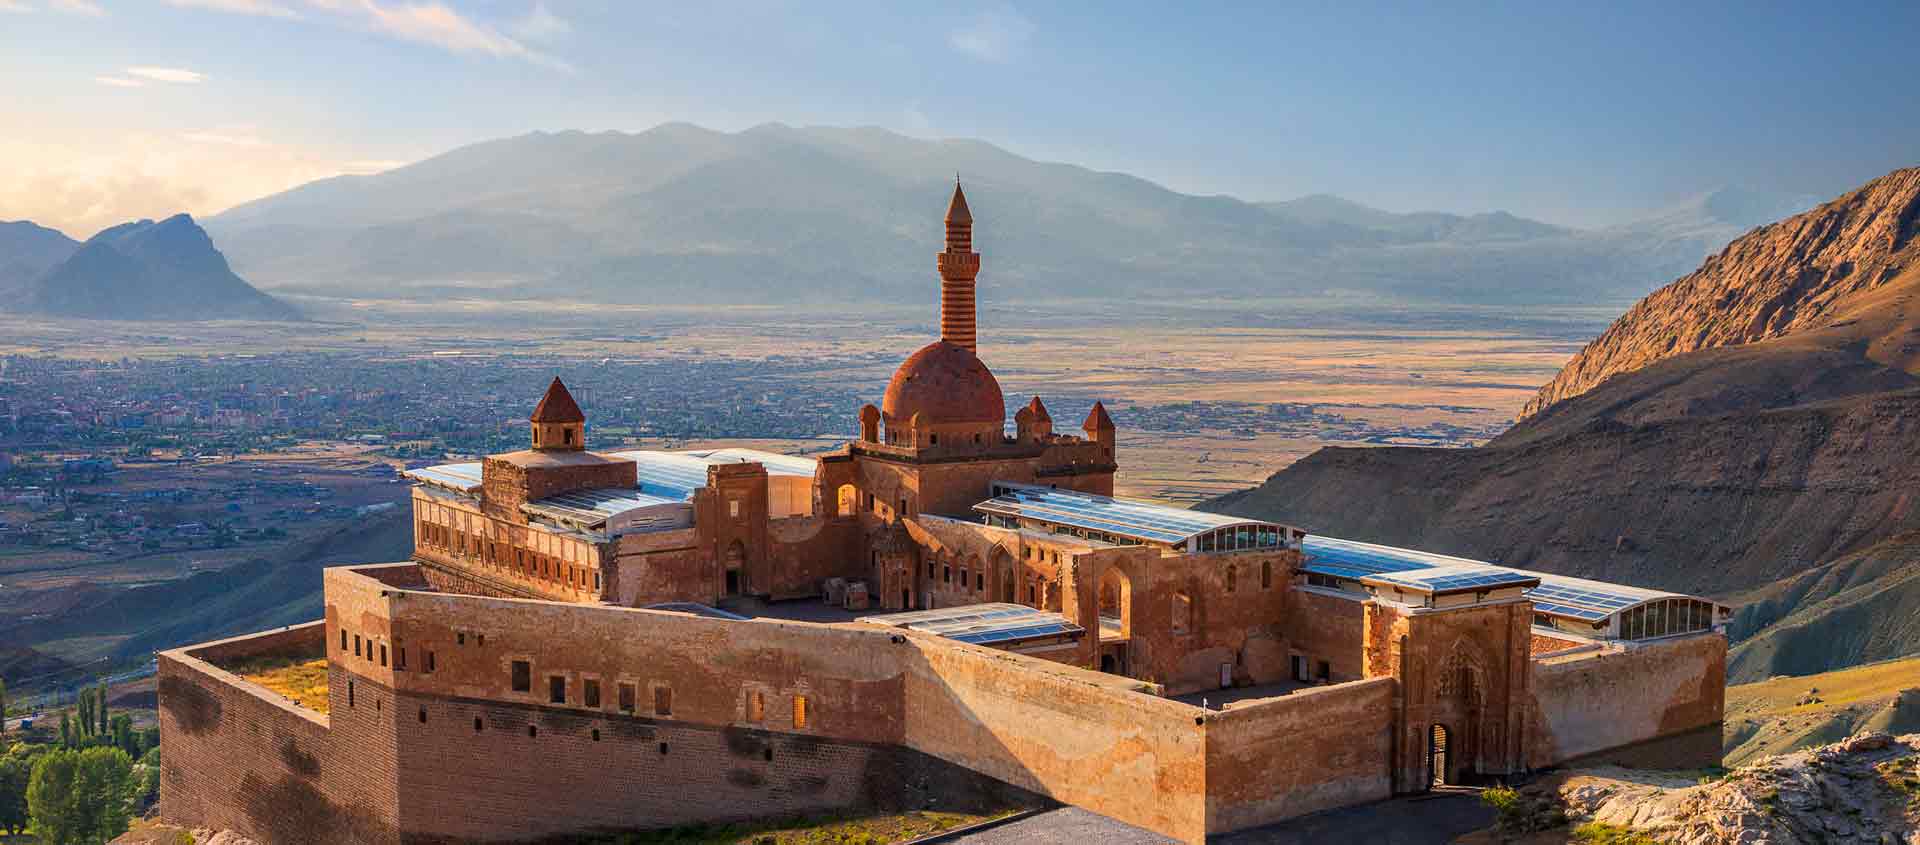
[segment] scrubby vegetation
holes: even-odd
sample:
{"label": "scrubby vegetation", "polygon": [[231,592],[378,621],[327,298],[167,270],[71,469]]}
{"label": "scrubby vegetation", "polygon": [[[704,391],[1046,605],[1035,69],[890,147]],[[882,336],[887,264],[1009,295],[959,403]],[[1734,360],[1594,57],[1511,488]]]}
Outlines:
{"label": "scrubby vegetation", "polygon": [[1582,845],[1660,845],[1656,839],[1624,827],[1596,822],[1588,822],[1573,829],[1570,838],[1572,842]]}

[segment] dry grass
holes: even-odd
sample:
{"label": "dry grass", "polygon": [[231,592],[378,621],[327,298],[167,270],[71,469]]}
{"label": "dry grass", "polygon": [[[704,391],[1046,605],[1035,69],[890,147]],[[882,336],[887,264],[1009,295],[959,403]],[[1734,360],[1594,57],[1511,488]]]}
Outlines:
{"label": "dry grass", "polygon": [[1784,676],[1749,684],[1729,686],[1724,707],[1729,742],[1725,764],[1736,767],[1763,757],[1836,741],[1861,729],[1888,730],[1896,733],[1912,730],[1915,708],[1911,694],[1906,705],[1895,706],[1900,691],[1920,687],[1920,658],[1908,658],[1858,666],[1810,676]]}
{"label": "dry grass", "polygon": [[327,662],[325,658],[306,659],[279,657],[267,657],[238,661],[222,668],[285,697],[297,705],[325,715],[328,711],[328,689]]}

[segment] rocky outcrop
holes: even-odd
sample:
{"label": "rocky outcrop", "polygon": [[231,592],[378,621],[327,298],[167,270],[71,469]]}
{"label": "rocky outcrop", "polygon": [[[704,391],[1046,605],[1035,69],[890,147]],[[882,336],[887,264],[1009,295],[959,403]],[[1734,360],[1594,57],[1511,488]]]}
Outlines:
{"label": "rocky outcrop", "polygon": [[1795,845],[1802,843],[1858,843],[1862,845],[1920,845],[1920,733],[1896,738],[1885,733],[1860,734],[1835,744],[1771,758],[1695,785],[1685,785],[1674,778],[1616,769],[1572,773],[1557,785],[1570,817],[1636,830],[1669,845]]}
{"label": "rocky outcrop", "polygon": [[1523,420],[1558,402],[1586,392],[1612,377],[1644,368],[1655,362],[1694,351],[1756,342],[1830,324],[1849,298],[1887,283],[1912,263],[1919,249],[1914,236],[1920,229],[1920,168],[1898,170],[1806,213],[1758,229],[1738,239],[1695,271],[1646,297],[1582,351],[1520,412]]}

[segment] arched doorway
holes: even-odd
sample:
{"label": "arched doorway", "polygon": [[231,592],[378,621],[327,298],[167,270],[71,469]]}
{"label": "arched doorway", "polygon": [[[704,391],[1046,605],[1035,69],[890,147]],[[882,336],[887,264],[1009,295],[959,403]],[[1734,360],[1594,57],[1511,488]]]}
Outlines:
{"label": "arched doorway", "polygon": [[1433,691],[1428,712],[1433,724],[1429,738],[1429,747],[1440,752],[1430,773],[1433,784],[1472,783],[1483,771],[1483,745],[1493,727],[1486,724],[1488,690],[1481,650],[1465,639],[1456,642],[1448,657],[1435,671]]}
{"label": "arched doorway", "polygon": [[1435,723],[1430,726],[1428,756],[1429,788],[1453,783],[1453,775],[1450,765],[1449,745],[1450,733],[1446,725]]}
{"label": "arched doorway", "polygon": [[836,515],[845,517],[856,515],[858,506],[858,490],[851,484],[843,484],[837,490]]}
{"label": "arched doorway", "polygon": [[724,561],[724,596],[729,597],[739,596],[745,588],[744,577],[745,550],[742,542],[736,538],[728,547]]}
{"label": "arched doorway", "polygon": [[993,578],[998,601],[1015,604],[1018,600],[1017,593],[1018,585],[1011,556],[1004,549],[996,548],[993,553]]}
{"label": "arched doorway", "polygon": [[1108,567],[1101,577],[1098,595],[1102,639],[1123,638],[1130,636],[1131,609],[1131,582],[1118,567]]}

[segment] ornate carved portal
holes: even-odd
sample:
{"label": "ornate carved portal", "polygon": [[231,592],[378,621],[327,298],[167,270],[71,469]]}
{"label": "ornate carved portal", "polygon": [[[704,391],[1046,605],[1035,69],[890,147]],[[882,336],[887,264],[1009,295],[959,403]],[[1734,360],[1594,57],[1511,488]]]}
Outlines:
{"label": "ornate carved portal", "polygon": [[1488,719],[1486,662],[1470,639],[1461,638],[1453,644],[1439,667],[1429,674],[1433,684],[1427,716],[1435,729],[1430,731],[1429,744],[1431,762],[1429,784],[1451,784],[1464,782],[1488,770],[1482,763],[1499,755],[1493,750],[1496,730]]}

